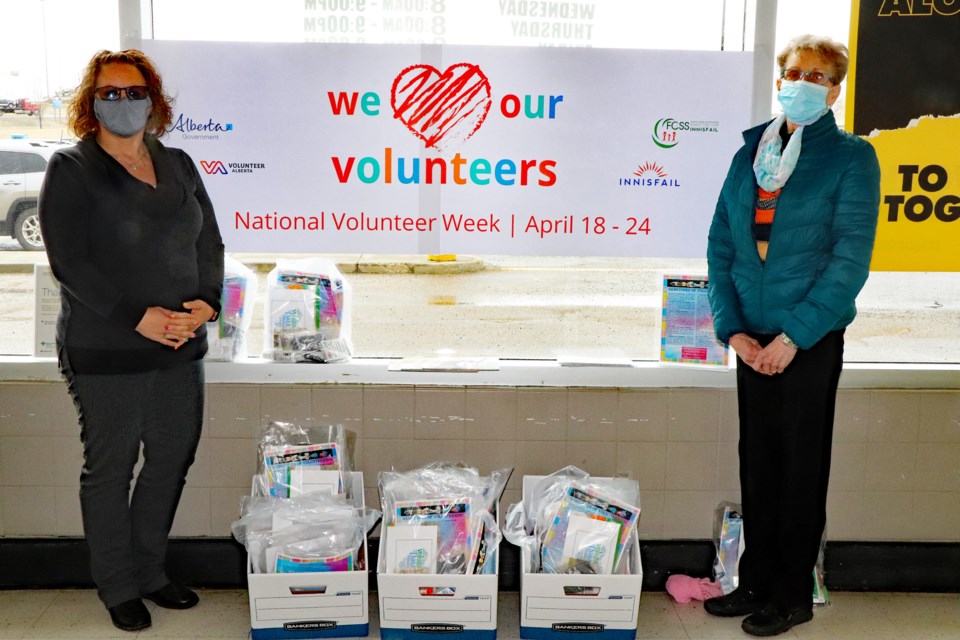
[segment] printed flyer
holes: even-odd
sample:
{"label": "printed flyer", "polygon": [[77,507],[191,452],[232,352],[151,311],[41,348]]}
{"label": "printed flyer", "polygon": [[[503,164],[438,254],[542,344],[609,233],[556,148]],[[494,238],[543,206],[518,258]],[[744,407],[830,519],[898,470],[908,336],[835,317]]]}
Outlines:
{"label": "printed flyer", "polygon": [[712,312],[708,298],[707,277],[690,275],[663,275],[663,285],[660,363],[725,369],[729,367],[729,351],[726,345],[718,340],[714,330]]}

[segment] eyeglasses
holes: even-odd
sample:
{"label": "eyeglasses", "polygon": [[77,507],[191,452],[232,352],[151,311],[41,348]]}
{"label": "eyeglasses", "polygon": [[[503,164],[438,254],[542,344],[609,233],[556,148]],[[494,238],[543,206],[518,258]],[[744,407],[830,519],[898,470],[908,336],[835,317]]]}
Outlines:
{"label": "eyeglasses", "polygon": [[116,101],[120,99],[122,93],[130,100],[136,101],[143,100],[149,97],[149,92],[148,87],[144,86],[114,87],[112,86],[106,86],[95,89],[95,95],[98,99],[108,101]]}
{"label": "eyeglasses", "polygon": [[793,68],[781,69],[781,78],[791,81],[798,81],[802,79],[815,84],[821,85],[828,81],[833,82],[833,77],[819,71],[806,72]]}

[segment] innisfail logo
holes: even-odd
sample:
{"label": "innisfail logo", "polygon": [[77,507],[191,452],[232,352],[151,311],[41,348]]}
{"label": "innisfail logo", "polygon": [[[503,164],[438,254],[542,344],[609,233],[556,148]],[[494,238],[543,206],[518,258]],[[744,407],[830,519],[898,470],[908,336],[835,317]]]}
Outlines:
{"label": "innisfail logo", "polygon": [[552,630],[556,632],[579,633],[592,633],[603,632],[606,625],[593,623],[554,623],[552,626]]}
{"label": "innisfail logo", "polygon": [[679,180],[669,177],[664,167],[656,163],[647,161],[643,164],[639,164],[631,177],[620,178],[618,184],[622,186],[655,187],[669,187],[676,188],[680,187]]}
{"label": "innisfail logo", "polygon": [[652,140],[659,148],[668,149],[675,147],[680,141],[678,134],[684,134],[688,132],[702,132],[715,133],[719,131],[719,121],[683,121],[668,117],[657,120],[653,128]]}
{"label": "innisfail logo", "polygon": [[194,140],[219,140],[221,134],[229,133],[234,131],[234,125],[231,123],[225,123],[217,121],[212,118],[202,119],[195,119],[184,114],[180,113],[175,121],[167,131],[170,133],[178,132],[183,139]]}
{"label": "innisfail logo", "polygon": [[283,629],[290,631],[303,631],[326,630],[334,629],[338,626],[336,621],[300,621],[296,622],[283,623]]}
{"label": "innisfail logo", "polygon": [[251,173],[265,169],[265,163],[249,162],[235,162],[229,161],[225,163],[220,160],[201,160],[200,164],[204,171],[209,175],[221,175]]}
{"label": "innisfail logo", "polygon": [[411,632],[427,633],[442,634],[461,633],[464,631],[464,625],[457,624],[437,623],[423,623],[421,624],[411,624],[410,627]]}

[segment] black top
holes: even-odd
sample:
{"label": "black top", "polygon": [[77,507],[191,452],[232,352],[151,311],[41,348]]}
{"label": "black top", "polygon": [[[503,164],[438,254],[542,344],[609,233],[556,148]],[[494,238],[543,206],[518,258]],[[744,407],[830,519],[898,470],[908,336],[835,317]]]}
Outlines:
{"label": "black top", "polygon": [[141,336],[135,329],[148,307],[157,306],[183,312],[182,302],[201,298],[219,313],[223,274],[223,246],[212,205],[195,166],[185,151],[165,147],[158,140],[145,140],[157,175],[156,188],[134,177],[93,139],[87,139],[70,148],[57,151],[49,161],[39,200],[39,217],[50,266],[60,284],[61,308],[57,326],[57,342],[62,364],[79,373],[131,373],[167,368],[202,358],[207,349],[205,327],[198,328],[196,337],[176,350]]}

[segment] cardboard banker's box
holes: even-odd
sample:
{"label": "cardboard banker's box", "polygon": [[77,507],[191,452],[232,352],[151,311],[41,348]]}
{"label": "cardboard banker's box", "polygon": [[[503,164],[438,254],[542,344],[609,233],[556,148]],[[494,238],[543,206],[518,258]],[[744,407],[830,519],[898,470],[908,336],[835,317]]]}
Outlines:
{"label": "cardboard banker's box", "polygon": [[[366,536],[360,552],[365,570],[334,572],[252,574],[248,559],[248,586],[251,622],[251,637],[255,640],[301,639],[363,637],[369,635],[369,574]],[[357,506],[363,506],[363,478],[361,472],[352,472],[349,478]]]}
{"label": "cardboard banker's box", "polygon": [[442,635],[453,640],[495,640],[497,628],[497,612],[499,557],[498,548],[491,553],[487,563],[492,563],[492,572],[478,575],[454,574],[403,574],[385,573],[386,556],[381,538],[377,577],[380,613],[380,631],[382,640],[422,640],[426,637]]}
{"label": "cardboard banker's box", "polygon": [[[635,640],[637,633],[638,613],[643,577],[638,540],[634,535],[627,556],[627,574],[577,574],[531,573],[534,559],[527,553],[521,553],[520,635],[523,640]],[[525,476],[523,481],[524,497],[543,476]]]}

